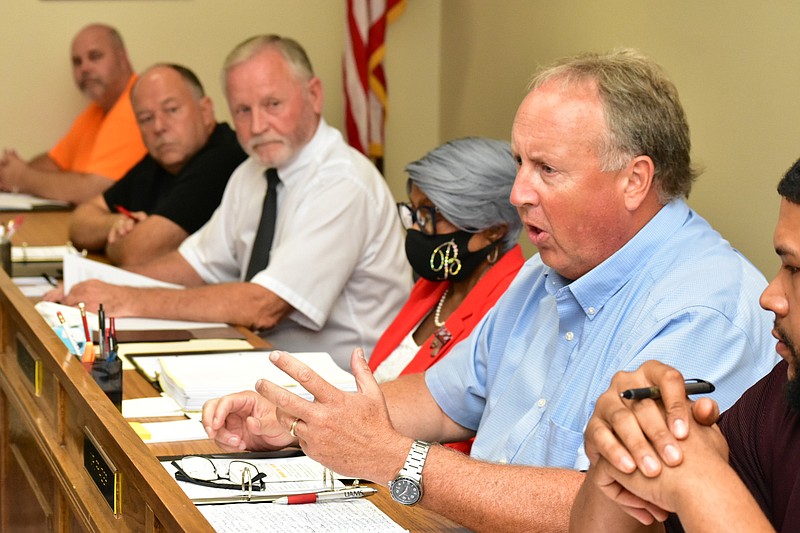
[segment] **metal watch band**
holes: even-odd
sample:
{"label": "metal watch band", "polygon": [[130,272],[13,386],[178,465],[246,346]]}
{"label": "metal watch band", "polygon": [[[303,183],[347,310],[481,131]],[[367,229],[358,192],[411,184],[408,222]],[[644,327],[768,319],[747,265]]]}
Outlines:
{"label": "metal watch band", "polygon": [[402,468],[397,477],[406,477],[419,482],[421,479],[422,472],[424,465],[430,446],[430,444],[422,441],[414,441],[412,445],[403,468]]}

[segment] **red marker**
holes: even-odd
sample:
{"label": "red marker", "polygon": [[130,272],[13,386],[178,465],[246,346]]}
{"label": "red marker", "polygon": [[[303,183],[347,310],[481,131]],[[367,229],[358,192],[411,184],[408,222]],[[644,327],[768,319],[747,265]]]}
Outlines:
{"label": "red marker", "polygon": [[139,220],[133,215],[133,213],[121,205],[115,204],[114,208],[115,206],[116,211],[130,219],[136,222]]}
{"label": "red marker", "polygon": [[359,487],[355,488],[326,492],[291,495],[276,499],[273,503],[287,505],[313,503],[318,503],[330,501],[356,499],[374,494],[377,490],[370,487]]}

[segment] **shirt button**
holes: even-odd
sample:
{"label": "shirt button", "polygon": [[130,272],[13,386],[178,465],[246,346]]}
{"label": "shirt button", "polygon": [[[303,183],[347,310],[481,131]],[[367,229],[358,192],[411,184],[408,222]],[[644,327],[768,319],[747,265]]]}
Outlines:
{"label": "shirt button", "polygon": [[501,458],[498,462],[501,464],[507,464],[508,461],[504,458]]}
{"label": "shirt button", "polygon": [[542,398],[540,398],[537,402],[537,406],[541,408],[545,407],[546,403],[547,403],[546,399]]}
{"label": "shirt button", "polygon": [[565,339],[568,341],[572,341],[574,338],[574,333],[570,331],[565,334]]}
{"label": "shirt button", "polygon": [[595,313],[595,308],[593,307],[589,307],[587,310],[588,314],[590,315],[594,315]]}

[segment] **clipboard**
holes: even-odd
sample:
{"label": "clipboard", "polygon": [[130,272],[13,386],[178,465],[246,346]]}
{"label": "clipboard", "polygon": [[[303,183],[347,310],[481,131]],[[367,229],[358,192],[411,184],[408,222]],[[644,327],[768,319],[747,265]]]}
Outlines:
{"label": "clipboard", "polygon": [[[158,330],[126,330],[122,329],[118,326],[116,332],[117,343],[145,342],[161,342],[184,341],[196,339],[237,339],[246,340],[245,334],[231,326],[190,329]],[[99,333],[95,330],[93,333],[93,339],[95,343],[99,342]]]}

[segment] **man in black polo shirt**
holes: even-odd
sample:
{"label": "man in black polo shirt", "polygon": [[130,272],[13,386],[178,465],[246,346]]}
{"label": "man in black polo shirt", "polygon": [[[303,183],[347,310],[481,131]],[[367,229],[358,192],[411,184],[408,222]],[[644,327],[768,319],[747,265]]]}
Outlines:
{"label": "man in black polo shirt", "polygon": [[203,225],[219,204],[230,174],[246,157],[233,132],[226,123],[216,123],[212,102],[204,93],[201,83],[190,69],[177,65],[158,64],[150,68],[141,75],[131,91],[132,105],[148,154],[111,188],[77,207],[71,217],[70,237],[75,246],[92,250],[103,250],[113,263],[124,266],[142,263],[175,249],[185,238]]}

